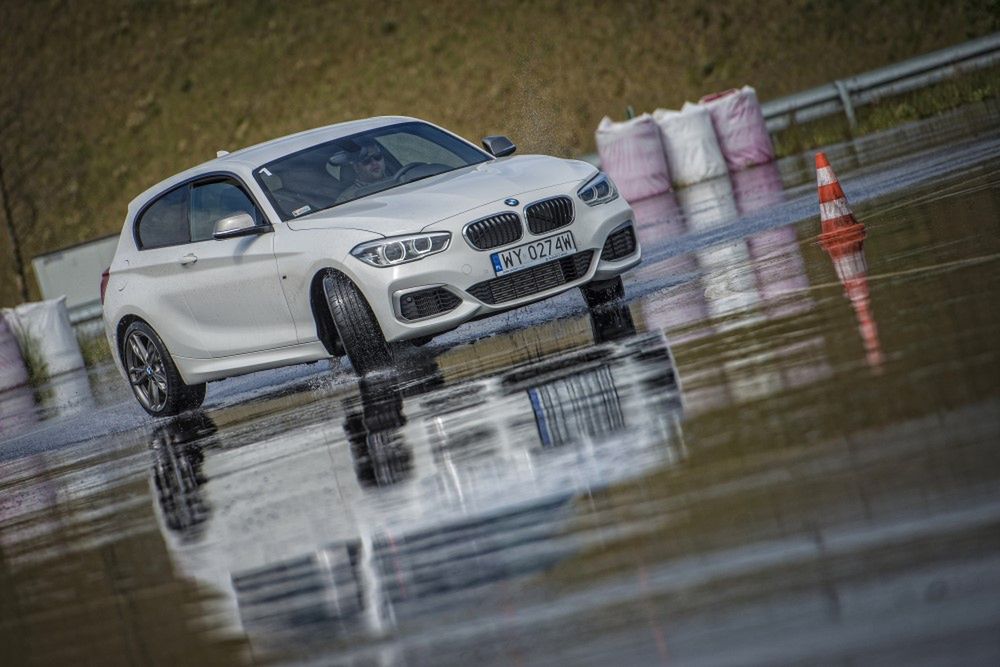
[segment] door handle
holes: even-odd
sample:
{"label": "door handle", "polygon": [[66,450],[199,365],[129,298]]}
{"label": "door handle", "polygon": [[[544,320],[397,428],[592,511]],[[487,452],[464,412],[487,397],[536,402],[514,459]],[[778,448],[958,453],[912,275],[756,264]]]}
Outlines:
{"label": "door handle", "polygon": [[196,255],[192,253],[188,253],[179,259],[179,263],[182,265],[187,265],[196,263],[198,259]]}

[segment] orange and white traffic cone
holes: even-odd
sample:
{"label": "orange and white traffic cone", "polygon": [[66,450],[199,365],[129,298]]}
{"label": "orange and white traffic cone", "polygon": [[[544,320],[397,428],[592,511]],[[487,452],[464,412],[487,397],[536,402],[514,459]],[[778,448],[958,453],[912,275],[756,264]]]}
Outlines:
{"label": "orange and white traffic cone", "polygon": [[[848,273],[867,272],[867,268],[862,251],[865,229],[856,219],[837,178],[824,153],[820,152],[815,157],[821,219],[821,234],[819,238],[821,244],[834,259],[836,265],[837,258],[846,255],[859,255],[862,265],[855,267],[843,267],[849,269],[854,268]],[[838,265],[838,275],[843,282],[844,278]]]}
{"label": "orange and white traffic cone", "polygon": [[863,251],[863,242],[866,236],[865,227],[855,218],[837,178],[824,153],[820,152],[815,155],[822,231],[818,239],[833,261],[836,272],[854,309],[865,350],[868,364],[874,368],[880,368],[884,360],[874,316],[870,307],[870,296],[867,281],[868,266]]}

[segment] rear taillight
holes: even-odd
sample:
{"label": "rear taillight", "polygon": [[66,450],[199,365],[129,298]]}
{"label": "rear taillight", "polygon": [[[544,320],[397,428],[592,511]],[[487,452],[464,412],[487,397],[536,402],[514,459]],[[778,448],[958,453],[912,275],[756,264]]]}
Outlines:
{"label": "rear taillight", "polygon": [[103,306],[105,299],[105,295],[109,280],[110,274],[110,267],[106,268],[101,275],[100,292],[100,301]]}

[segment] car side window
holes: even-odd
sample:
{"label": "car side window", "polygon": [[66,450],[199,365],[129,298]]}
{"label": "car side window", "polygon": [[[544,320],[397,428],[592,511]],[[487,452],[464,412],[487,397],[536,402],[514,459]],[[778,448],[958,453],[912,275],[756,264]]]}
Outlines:
{"label": "car side window", "polygon": [[212,239],[216,223],[221,219],[239,213],[248,213],[257,225],[263,224],[263,216],[241,186],[229,179],[194,184],[191,190],[189,210],[190,230],[190,238],[193,243]]}
{"label": "car side window", "polygon": [[187,186],[181,186],[163,195],[143,212],[137,223],[137,235],[140,248],[149,249],[186,243],[190,240],[187,216]]}

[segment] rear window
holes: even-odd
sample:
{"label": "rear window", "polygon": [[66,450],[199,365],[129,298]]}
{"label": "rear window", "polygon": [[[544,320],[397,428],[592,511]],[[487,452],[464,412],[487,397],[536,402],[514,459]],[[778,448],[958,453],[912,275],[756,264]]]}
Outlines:
{"label": "rear window", "polygon": [[137,224],[137,237],[140,248],[147,249],[182,244],[190,241],[187,213],[187,185],[175,189],[161,196],[142,213]]}

